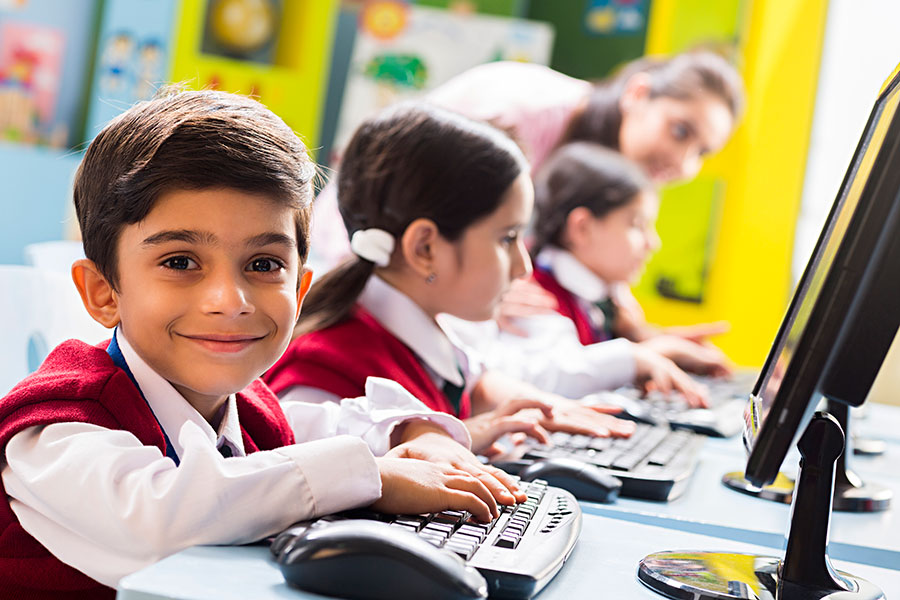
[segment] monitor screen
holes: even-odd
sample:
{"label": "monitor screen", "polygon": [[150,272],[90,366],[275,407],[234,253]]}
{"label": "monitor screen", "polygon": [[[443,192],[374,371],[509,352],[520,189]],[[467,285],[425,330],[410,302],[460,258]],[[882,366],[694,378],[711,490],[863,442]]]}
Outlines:
{"label": "monitor screen", "polygon": [[[856,339],[849,330],[862,324],[885,335],[893,322],[890,339],[896,330],[896,317],[872,312],[870,307],[879,305],[873,298],[885,299],[883,274],[875,271],[891,266],[884,258],[893,250],[889,242],[900,235],[895,209],[900,191],[900,97],[899,76],[894,76],[879,96],[809,262],[799,282],[752,394],[745,420],[744,441],[750,453],[745,476],[753,485],[762,486],[773,481],[790,446],[813,411],[821,394],[820,385],[835,354],[848,353],[847,340]],[[868,351],[861,345],[849,351],[859,353],[860,363],[877,372],[890,341]],[[853,403],[860,403],[869,389],[856,386]]]}

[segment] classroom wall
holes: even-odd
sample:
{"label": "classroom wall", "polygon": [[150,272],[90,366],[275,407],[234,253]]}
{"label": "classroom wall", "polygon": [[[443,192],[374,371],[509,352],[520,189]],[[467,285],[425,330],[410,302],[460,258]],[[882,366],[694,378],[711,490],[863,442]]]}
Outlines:
{"label": "classroom wall", "polygon": [[[900,20],[900,3],[875,0],[830,0],[810,146],[806,167],[801,209],[798,217],[793,260],[793,277],[796,282],[804,268],[848,166],[875,100],[883,83],[900,63],[900,38],[897,34],[897,24]],[[896,339],[873,386],[869,400],[900,405],[900,339]]]}

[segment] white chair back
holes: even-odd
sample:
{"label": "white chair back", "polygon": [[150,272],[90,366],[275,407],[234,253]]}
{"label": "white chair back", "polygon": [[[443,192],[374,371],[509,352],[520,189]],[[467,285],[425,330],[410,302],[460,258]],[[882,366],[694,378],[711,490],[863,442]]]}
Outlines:
{"label": "white chair back", "polygon": [[17,265],[0,265],[0,348],[0,397],[8,392],[13,386],[39,366],[51,349],[67,339],[74,338],[90,343],[96,343],[111,336],[111,332],[93,320],[86,311],[75,286],[68,274]]}
{"label": "white chair back", "polygon": [[46,271],[52,271],[64,273],[68,276],[71,271],[72,262],[85,257],[81,241],[65,240],[51,241],[32,243],[25,246],[23,252],[24,264]]}

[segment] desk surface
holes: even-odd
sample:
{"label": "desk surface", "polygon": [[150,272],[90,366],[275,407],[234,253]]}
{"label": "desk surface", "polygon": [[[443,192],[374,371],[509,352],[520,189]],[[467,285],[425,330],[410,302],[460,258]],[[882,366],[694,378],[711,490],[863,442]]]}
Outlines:
{"label": "desk surface", "polygon": [[[721,476],[727,472],[743,470],[746,458],[739,438],[726,439],[708,439],[703,449],[699,465],[683,496],[666,503],[620,498],[616,503],[607,505],[583,503],[585,512],[702,534],[776,547],[783,545],[790,516],[790,506],[763,500],[733,491],[721,484]],[[852,457],[850,465],[865,481],[876,482],[894,490],[893,508],[887,511],[872,513],[834,512],[832,518],[829,553],[831,557],[887,567],[900,568],[900,469],[900,443],[888,438],[888,452],[880,457]],[[900,432],[900,408],[881,405],[865,419],[858,420],[860,434],[876,435],[893,425]],[[799,456],[795,449],[785,460],[783,471],[789,474],[796,474]]]}
{"label": "desk surface", "polygon": [[[566,565],[538,597],[539,600],[568,600],[586,598],[615,598],[619,600],[658,600],[662,598],[643,586],[636,578],[637,562],[649,553],[665,550],[714,550],[779,554],[776,550],[723,539],[586,514],[581,537]],[[117,600],[227,600],[231,599],[278,600],[322,597],[293,590],[286,585],[277,567],[265,546],[195,547],[174,555],[122,580]],[[874,582],[886,592],[900,590],[900,572],[871,566],[835,561],[835,567]]]}

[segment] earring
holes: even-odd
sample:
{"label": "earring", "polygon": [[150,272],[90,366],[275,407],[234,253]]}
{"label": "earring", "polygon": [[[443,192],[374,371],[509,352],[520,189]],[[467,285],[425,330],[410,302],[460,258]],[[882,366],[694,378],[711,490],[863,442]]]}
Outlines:
{"label": "earring", "polygon": [[428,285],[433,284],[436,279],[436,273],[432,272],[426,277],[425,281]]}

